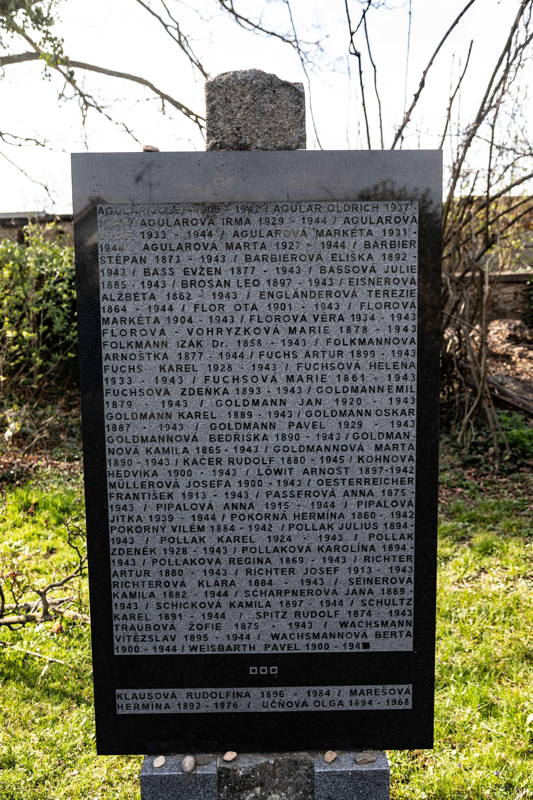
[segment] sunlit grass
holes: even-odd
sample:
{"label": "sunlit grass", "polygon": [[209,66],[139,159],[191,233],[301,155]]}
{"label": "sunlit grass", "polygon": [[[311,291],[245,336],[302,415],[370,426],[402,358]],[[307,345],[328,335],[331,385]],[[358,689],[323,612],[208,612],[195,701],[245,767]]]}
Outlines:
{"label": "sunlit grass", "polygon": [[[459,499],[449,498],[443,510],[440,532],[435,747],[432,751],[392,751],[392,800],[523,800],[532,796],[528,744],[533,718],[527,704],[532,680],[528,640],[531,628],[531,586],[528,580],[528,540],[532,526],[522,483],[508,484],[502,493],[494,482],[487,488],[472,481]],[[0,800],[137,800],[140,757],[97,757],[95,751],[91,677],[89,625],[64,617],[59,630],[51,621],[13,629],[0,628],[0,638],[9,646],[1,647],[2,721],[0,728]],[[0,571],[19,570],[28,584],[42,585],[65,571],[74,560],[66,539],[66,525],[83,519],[81,480],[49,473],[27,484],[7,489],[0,515]],[[75,595],[78,609],[86,604],[86,586],[76,584],[63,591]],[[454,490],[454,478],[450,474],[445,485]]]}

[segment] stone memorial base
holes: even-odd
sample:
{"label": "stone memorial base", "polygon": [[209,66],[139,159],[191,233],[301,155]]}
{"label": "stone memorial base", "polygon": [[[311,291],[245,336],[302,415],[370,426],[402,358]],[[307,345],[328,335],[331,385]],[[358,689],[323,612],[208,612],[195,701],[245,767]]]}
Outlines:
{"label": "stone memorial base", "polygon": [[182,770],[183,755],[175,755],[163,757],[146,756],[141,771],[141,800],[267,800],[271,799],[282,800],[389,800],[389,787],[390,771],[387,757],[384,752],[366,751],[362,752],[342,752],[330,763],[325,762],[323,752],[306,752],[271,754],[240,754],[230,763],[217,756],[196,756],[196,765],[191,773]]}

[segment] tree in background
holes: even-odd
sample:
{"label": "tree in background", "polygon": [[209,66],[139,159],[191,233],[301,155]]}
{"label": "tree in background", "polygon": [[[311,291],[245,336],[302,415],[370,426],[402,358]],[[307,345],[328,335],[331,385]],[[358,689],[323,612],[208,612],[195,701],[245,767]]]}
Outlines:
{"label": "tree in background", "polygon": [[[203,0],[195,4],[195,13],[204,15],[206,28],[233,23],[243,35],[265,37],[272,46],[289,48],[307,89],[311,126],[316,147],[321,147],[314,89],[324,72],[348,73],[356,141],[363,147],[400,149],[426,139],[445,152],[443,323],[442,380],[444,405],[459,440],[465,443],[473,433],[476,421],[483,417],[496,438],[499,426],[492,398],[502,391],[487,376],[487,321],[488,275],[502,250],[514,240],[532,209],[530,193],[531,153],[523,112],[526,95],[525,71],[531,54],[533,0],[510,0],[506,3],[507,31],[499,52],[483,52],[488,72],[485,82],[468,89],[478,96],[468,119],[460,102],[471,75],[474,49],[483,49],[483,41],[471,40],[461,54],[449,49],[474,8],[478,8],[483,0],[464,0],[431,45],[423,43],[428,52],[419,75],[413,78],[414,39],[411,35],[417,11],[416,0],[405,0],[402,8],[407,25],[399,62],[395,60],[394,70],[404,76],[403,108],[397,120],[383,91],[387,66],[378,56],[383,20],[395,10],[383,0],[344,0],[315,6],[314,25],[303,19],[303,0]],[[61,35],[57,16],[67,0],[0,0],[0,66],[7,70],[32,60],[42,63],[44,77],[59,79],[58,97],[78,101],[82,126],[89,127],[97,113],[140,144],[133,126],[119,115],[124,108],[106,104],[89,81],[97,75],[122,84],[122,91],[133,84],[159,103],[159,112],[184,118],[201,135],[205,125],[201,112],[141,74],[75,59]],[[170,42],[190,70],[188,80],[208,78],[209,47],[193,44],[195,35],[201,42],[201,28],[192,26],[190,14],[180,0],[124,0],[160,31],[161,41]],[[440,117],[424,132],[421,113],[434,75],[450,75],[449,91],[442,97]],[[1,130],[2,156],[12,161],[13,146],[36,147],[43,143],[18,131]],[[312,5],[304,4],[311,17]],[[198,51],[207,50],[205,61]]]}

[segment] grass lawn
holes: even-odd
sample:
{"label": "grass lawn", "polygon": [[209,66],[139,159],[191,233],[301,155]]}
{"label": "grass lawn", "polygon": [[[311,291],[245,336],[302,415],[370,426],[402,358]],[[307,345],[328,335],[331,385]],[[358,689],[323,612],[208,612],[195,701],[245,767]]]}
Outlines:
{"label": "grass lawn", "polygon": [[[532,523],[527,498],[532,486],[525,472],[499,479],[464,471],[448,461],[443,464],[440,537],[436,719],[436,745],[434,750],[390,752],[393,800],[504,800],[533,798],[528,748],[533,716],[527,705],[531,676],[529,665],[528,636],[531,626],[527,549]],[[91,677],[89,625],[80,619],[64,617],[48,622],[0,628],[0,672],[2,707],[0,734],[0,800],[136,800],[140,757],[95,756]],[[7,605],[13,602],[8,590],[15,579],[16,587],[43,586],[72,569],[77,559],[67,542],[67,525],[82,519],[82,485],[76,468],[35,468],[30,475],[8,483],[4,497],[0,499],[0,572]],[[66,607],[79,613],[87,610],[86,581],[77,579],[53,595],[73,598]],[[39,598],[26,591],[26,597],[32,602]]]}

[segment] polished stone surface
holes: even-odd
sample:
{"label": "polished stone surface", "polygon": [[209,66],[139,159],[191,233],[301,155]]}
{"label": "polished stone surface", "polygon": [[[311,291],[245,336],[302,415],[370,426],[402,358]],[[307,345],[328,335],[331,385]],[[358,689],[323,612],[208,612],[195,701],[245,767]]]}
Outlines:
{"label": "polished stone surface", "polygon": [[[404,618],[399,632],[397,607],[377,602],[347,635],[349,607],[336,586],[353,586],[354,564],[371,551],[376,557],[365,569],[366,585],[398,585],[398,574],[413,576],[415,477],[402,481],[401,504],[405,511],[401,568],[390,552],[390,541],[379,541],[375,531],[397,531],[399,501],[391,502],[391,481],[374,481],[372,497],[356,496],[358,510],[370,509],[372,526],[347,526],[346,493],[331,488],[325,494],[322,479],[328,468],[316,461],[326,442],[343,441],[345,488],[358,485],[362,463],[383,465],[383,441],[401,441],[401,452],[415,454],[418,203],[382,202],[298,203],[289,211],[285,202],[250,204],[243,215],[242,204],[137,204],[125,210],[122,204],[98,205],[101,317],[106,407],[108,502],[112,548],[111,561],[115,593],[113,607],[115,654],[155,655],[197,655],[199,639],[189,633],[208,631],[213,644],[232,643],[231,652],[239,655],[282,653],[279,641],[298,642],[298,652],[316,653],[318,640],[329,653],[413,651],[413,617]],[[141,687],[120,687],[116,710],[122,714],[211,713],[404,709],[411,707],[412,683],[338,686],[330,684],[292,685],[274,681],[237,694],[213,685],[204,689],[152,686],[157,698],[145,698]],[[239,525],[237,535],[221,540],[197,530],[198,506],[183,485],[175,487],[176,465],[172,459],[149,470],[163,419],[181,433],[172,443],[184,442],[213,457],[208,460],[182,451],[180,465],[200,469],[213,517]],[[124,528],[122,509],[126,498],[136,519],[157,520],[161,512],[161,492],[137,492],[139,475],[173,487],[182,535],[176,542],[171,528],[149,527],[150,559],[146,560],[146,524]],[[154,625],[166,603],[168,586],[157,584],[163,564],[175,565],[168,548],[179,546],[172,557],[184,565],[179,592],[198,602],[170,624]],[[124,571],[123,533],[129,534],[128,568],[153,583],[151,596],[138,605],[133,639],[124,625],[122,588],[131,589],[132,577]],[[302,500],[328,500],[330,530],[344,530],[344,544],[326,548],[315,524],[322,519],[303,510]],[[139,310],[144,289],[150,285],[150,307],[165,308],[172,279],[175,294],[187,297],[188,316],[170,318]],[[257,593],[255,606],[250,606],[250,559],[253,555],[270,568],[268,607]],[[280,546],[272,541],[272,530],[259,526],[263,512],[279,511],[293,532]],[[252,504],[228,505],[228,488],[217,478],[231,474],[232,491],[260,477]],[[398,338],[383,334],[398,327],[399,313],[408,344],[399,380],[391,372],[397,360]],[[129,471],[116,459],[120,424],[128,426],[127,438],[137,446],[129,455]],[[334,311],[320,312],[316,289],[336,279]],[[118,358],[135,367],[127,387],[118,390],[113,383]],[[218,597],[216,623],[206,627],[206,603],[213,600],[213,590],[227,585],[232,591]],[[206,545],[217,546],[213,577],[233,579],[218,585],[206,580]],[[402,219],[402,238],[383,237],[383,219]],[[365,407],[365,417],[341,411],[338,402],[349,397]],[[410,427],[398,432],[398,419],[389,409],[401,400]],[[329,614],[326,633],[324,596],[335,597],[345,613]],[[407,578],[401,595],[404,607],[413,606],[414,582]],[[273,311],[272,289],[281,294],[292,313]],[[231,379],[219,376],[222,354],[231,354]],[[179,358],[187,348],[203,356],[188,368]],[[306,635],[300,637],[302,612],[294,597],[306,597]],[[117,253],[127,293],[115,292]],[[279,476],[284,476],[302,490],[279,493]],[[240,612],[249,622],[244,638],[234,636]],[[187,409],[168,409],[169,397],[187,397]],[[120,297],[124,316],[109,315],[110,302]],[[297,441],[299,458],[278,443]],[[243,444],[261,442],[260,452],[243,450]],[[350,239],[335,236],[344,217],[351,221],[341,229]],[[205,240],[191,242],[191,232],[209,233]],[[215,305],[208,289],[223,289]],[[128,408],[116,408],[118,395]],[[357,229],[353,218],[367,220]],[[179,388],[168,377],[178,375]],[[393,628],[396,638],[383,635]]]}
{"label": "polished stone surface", "polygon": [[[263,752],[308,748],[341,749],[360,747],[386,748],[431,746],[432,726],[435,581],[435,531],[438,397],[439,305],[440,178],[441,166],[440,154],[432,152],[312,152],[299,150],[291,152],[241,152],[98,154],[77,155],[73,157],[78,285],[81,377],[84,431],[87,521],[88,525],[92,614],[98,625],[92,626],[98,747],[101,753],[166,753],[235,750]],[[318,279],[311,289],[314,294],[301,299],[301,303],[310,301],[309,309],[298,306],[297,312],[318,315],[316,325],[322,324],[322,314],[338,314],[339,308],[326,306],[331,302],[340,303],[346,289],[361,293],[361,302],[407,302],[397,294],[406,275],[398,269],[393,273],[396,261],[405,268],[399,248],[387,248],[388,239],[395,236],[395,229],[401,227],[403,241],[414,240],[410,226],[396,212],[407,204],[418,204],[418,299],[416,427],[416,526],[414,606],[414,650],[395,651],[395,646],[379,653],[365,650],[350,652],[302,652],[306,632],[297,629],[298,637],[283,643],[284,647],[272,652],[221,652],[212,650],[209,642],[195,653],[188,653],[185,645],[180,653],[164,651],[162,655],[151,652],[140,652],[144,639],[114,642],[112,580],[130,580],[129,574],[112,576],[109,526],[129,523],[121,519],[117,508],[116,519],[112,519],[108,494],[106,455],[106,414],[116,417],[116,409],[123,414],[139,413],[133,406],[142,393],[134,384],[134,377],[141,374],[148,359],[129,359],[133,349],[127,349],[131,342],[120,333],[123,327],[148,326],[147,315],[154,316],[162,304],[158,299],[161,290],[180,301],[179,308],[161,311],[164,315],[204,313],[202,309],[194,309],[195,297],[182,281],[211,280],[230,280],[232,294],[220,297],[211,293],[218,288],[205,284],[205,302],[229,303],[228,314],[233,314],[233,305],[244,299],[237,293],[250,291],[250,301],[258,286],[237,284],[241,280],[258,279],[239,263],[240,253],[253,259],[258,254],[243,246],[254,244],[260,256],[267,234],[288,229],[290,234],[279,236],[279,255],[285,260],[284,243],[294,246],[295,251],[314,253],[317,247],[324,252],[324,274],[313,276],[314,264],[307,256],[307,274]],[[274,223],[261,222],[256,235],[254,224],[232,222],[224,226],[226,241],[240,243],[240,251],[227,249],[218,253],[227,256],[219,275],[214,270],[221,262],[208,262],[198,265],[185,249],[187,238],[169,233],[176,228],[175,222],[198,215],[176,213],[170,220],[165,203],[176,204],[238,204],[244,206],[230,216],[234,220],[248,211],[247,204],[275,203],[281,206]],[[366,278],[381,280],[377,270],[370,275],[364,272],[365,263],[351,262],[352,255],[359,258],[358,247],[370,243],[370,228],[378,242],[378,261],[390,265],[390,279],[398,282],[398,286],[385,287],[389,295],[363,296],[370,286]],[[414,467],[402,462],[403,455],[392,441],[391,459],[382,465],[382,475],[391,476],[391,463],[397,471],[393,488],[402,501],[402,491]],[[397,598],[411,600],[397,579],[395,586],[376,585],[373,590],[380,609],[396,607],[401,613]],[[127,594],[123,602],[132,604],[124,610],[129,614],[138,614],[137,623],[143,623],[143,605],[152,601],[149,586],[125,586],[125,592],[140,592],[134,596]],[[284,271],[286,261],[272,262],[277,283],[264,290],[273,292],[272,301],[287,301],[283,294],[297,279]],[[354,502],[365,502],[374,477],[366,472],[367,465],[362,463],[358,486],[354,488]],[[380,693],[380,687],[412,685],[413,704],[399,703],[385,691]],[[352,598],[347,593],[353,592],[354,608],[364,586],[364,575],[353,575],[352,587],[340,582],[340,590],[351,604]],[[361,369],[366,363],[363,348],[359,338],[373,336],[369,329],[348,332],[354,340],[354,348]],[[127,221],[135,219],[132,212],[150,212],[138,226],[138,239],[131,239],[132,224],[119,225],[121,209]],[[116,241],[102,238],[111,223],[101,223],[98,218],[102,213],[117,222]],[[382,203],[390,204],[389,211],[395,210],[391,220],[369,221],[368,214],[380,212]],[[204,243],[191,224],[190,251],[204,255]],[[375,361],[382,363],[385,373],[396,372],[395,362],[382,358],[385,344],[376,349]],[[394,529],[386,532],[391,548],[398,544],[399,556],[410,555]],[[165,338],[157,328],[155,340],[150,333],[136,337],[144,349]],[[347,630],[357,645],[366,620],[353,617],[353,631]],[[328,604],[330,597],[324,597],[323,622],[336,619],[337,606]],[[234,324],[249,327],[249,320],[242,315],[262,313],[259,309],[241,310]],[[386,708],[371,708],[366,698],[377,691]],[[182,380],[168,385],[189,390],[189,377],[194,373],[183,370]],[[357,516],[367,510],[361,506],[353,507],[355,524],[378,522]],[[348,709],[339,703],[339,697],[352,690],[354,705]],[[178,405],[171,394],[173,413],[188,412],[189,395],[184,396],[188,404]],[[113,542],[113,546],[136,548],[132,535],[126,531],[127,540]],[[128,278],[136,268],[135,279],[146,283],[133,292]],[[205,698],[218,704],[213,712],[195,704]],[[119,486],[112,491],[123,492],[125,500],[137,501],[128,487]],[[110,420],[111,425],[131,426],[136,421],[123,418]],[[406,332],[393,330],[399,341],[393,347],[402,349]],[[305,237],[308,245],[303,248],[301,230],[313,226],[313,235]],[[325,207],[324,213],[307,214],[308,205]],[[331,335],[321,329],[313,334],[310,347],[314,348],[317,337]],[[270,280],[267,268],[261,264],[260,283]],[[342,322],[337,318],[332,322],[327,318],[324,325],[351,325],[352,320]],[[285,365],[282,359],[261,359],[253,364],[271,363]],[[399,319],[390,323],[399,326],[414,325],[413,321]],[[110,316],[110,323],[103,324],[101,302],[106,302],[106,319]],[[382,636],[382,644],[398,642],[400,637]],[[277,251],[265,244],[264,254],[270,259]],[[207,257],[213,239],[206,227]],[[114,648],[115,643],[132,648],[117,654]],[[402,625],[393,626],[400,630],[411,626],[398,613]],[[240,703],[246,699],[246,708],[226,705],[228,701]],[[120,441],[119,447],[137,447],[136,442]],[[401,350],[393,356],[402,365],[405,353]],[[109,432],[129,436],[129,427]],[[174,321],[158,320],[158,325],[170,328]],[[203,340],[192,324],[193,341]],[[188,602],[188,596],[167,598],[172,601]],[[155,411],[148,399],[143,414]],[[305,622],[305,612],[316,612],[316,608],[302,608],[302,618]],[[100,291],[100,278],[105,282],[106,299]],[[302,705],[301,686],[305,689],[307,706]],[[382,292],[383,286],[375,282],[371,291]],[[151,522],[133,519],[139,524],[158,524],[156,518]],[[339,246],[345,237],[349,244],[343,252]],[[116,693],[139,692],[136,698]],[[159,369],[156,376],[163,384],[164,373]],[[262,693],[259,709],[253,698]],[[345,500],[348,509],[352,490],[348,486],[349,494]],[[350,255],[350,261],[339,260],[339,255]],[[168,266],[174,267],[176,262],[179,268],[171,275]],[[362,310],[356,307],[345,312],[357,314]],[[402,373],[396,380],[400,386],[405,382]],[[339,565],[332,561],[330,576]],[[198,271],[199,265],[205,268],[205,278]],[[330,296],[328,292],[340,293],[340,299]],[[302,434],[311,436],[313,428],[308,428]],[[405,510],[398,506],[398,521]],[[149,537],[144,546],[155,547]],[[364,381],[356,381],[356,385],[365,385],[368,369]],[[354,210],[352,205],[360,203],[362,209]],[[134,636],[126,626],[124,635]],[[157,557],[150,551],[143,558]],[[119,569],[134,569],[129,563]],[[295,224],[287,225],[288,218],[296,220]],[[143,568],[149,570],[152,564],[147,561]],[[115,324],[113,314],[122,315]],[[113,329],[112,334],[104,333],[104,328]],[[182,692],[189,693],[182,704]],[[175,589],[185,592],[186,584]],[[180,300],[179,291],[188,294]],[[102,343],[110,344],[104,353]],[[177,254],[182,261],[171,261]],[[209,324],[220,324],[215,317]],[[214,620],[222,629],[224,622]],[[349,368],[345,374],[357,374]],[[287,688],[295,695],[287,697]],[[158,474],[147,479],[159,480]],[[124,367],[132,372],[118,372]],[[182,394],[175,394],[181,404]],[[164,496],[160,502],[173,500]],[[268,348],[274,339],[269,335]],[[252,346],[241,343],[241,349]],[[354,326],[362,321],[353,319]],[[169,697],[159,697],[164,691]],[[299,238],[292,230],[300,231]],[[121,463],[112,466],[122,469]],[[286,568],[296,569],[293,563]],[[173,523],[181,524],[181,517]],[[169,613],[180,612],[169,608]],[[167,618],[156,621],[167,623]],[[406,346],[411,347],[409,337]]]}
{"label": "polished stone surface", "polygon": [[430,213],[440,217],[442,159],[436,151],[299,151],[293,152],[239,152],[175,153],[99,153],[72,154],[74,217],[81,215],[93,203],[228,202],[247,202],[333,200],[391,200],[395,198],[421,200]]}

